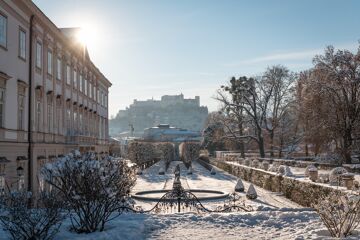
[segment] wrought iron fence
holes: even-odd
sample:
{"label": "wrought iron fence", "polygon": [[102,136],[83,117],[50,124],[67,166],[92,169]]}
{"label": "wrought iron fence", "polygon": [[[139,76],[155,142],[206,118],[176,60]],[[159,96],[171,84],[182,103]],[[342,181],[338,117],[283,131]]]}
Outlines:
{"label": "wrought iron fence", "polygon": [[249,212],[254,210],[250,205],[246,205],[245,201],[241,195],[235,192],[230,194],[229,195],[222,206],[218,206],[214,209],[210,209],[204,206],[201,202],[190,190],[186,190],[182,187],[179,175],[175,175],[175,179],[173,184],[173,188],[163,195],[153,207],[149,210],[145,210],[139,206],[135,206],[135,202],[132,198],[124,199],[123,204],[119,209],[120,212],[125,212],[146,213],[153,212],[157,213],[166,212],[183,212],[187,211],[192,212],[229,212],[240,211]]}

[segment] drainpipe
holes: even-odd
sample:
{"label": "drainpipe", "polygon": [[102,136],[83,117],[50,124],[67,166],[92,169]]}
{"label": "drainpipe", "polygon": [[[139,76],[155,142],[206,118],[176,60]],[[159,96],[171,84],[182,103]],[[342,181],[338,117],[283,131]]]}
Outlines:
{"label": "drainpipe", "polygon": [[32,120],[32,64],[33,58],[32,60],[33,44],[32,45],[33,41],[32,42],[33,36],[33,25],[34,15],[31,15],[30,19],[29,40],[29,72],[28,70],[29,78],[29,88],[28,115],[28,191],[32,191],[32,166],[33,162],[32,155],[32,128],[31,124]]}

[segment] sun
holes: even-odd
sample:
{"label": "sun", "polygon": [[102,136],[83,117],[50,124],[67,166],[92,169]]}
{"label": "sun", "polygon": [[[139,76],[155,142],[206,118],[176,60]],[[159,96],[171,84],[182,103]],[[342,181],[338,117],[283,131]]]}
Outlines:
{"label": "sun", "polygon": [[85,29],[81,28],[80,28],[76,35],[76,37],[77,41],[81,43],[83,45],[88,45],[89,34],[87,33]]}
{"label": "sun", "polygon": [[76,35],[76,37],[77,41],[88,48],[92,48],[96,47],[97,43],[99,39],[99,35],[97,30],[98,28],[93,24],[83,24],[79,29]]}

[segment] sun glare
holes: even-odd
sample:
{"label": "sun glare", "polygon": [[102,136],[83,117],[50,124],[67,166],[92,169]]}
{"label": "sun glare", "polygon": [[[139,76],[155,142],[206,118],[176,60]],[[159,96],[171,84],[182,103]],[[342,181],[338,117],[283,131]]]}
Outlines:
{"label": "sun glare", "polygon": [[85,26],[81,26],[76,36],[76,39],[82,44],[86,46],[88,47],[86,48],[95,48],[98,40],[98,34],[96,29],[97,29],[94,25],[90,25],[93,27],[91,27],[87,25],[83,25]]}
{"label": "sun glare", "polygon": [[76,38],[80,43],[84,45],[88,45],[88,33],[86,33],[86,32],[82,27],[78,32],[76,36]]}

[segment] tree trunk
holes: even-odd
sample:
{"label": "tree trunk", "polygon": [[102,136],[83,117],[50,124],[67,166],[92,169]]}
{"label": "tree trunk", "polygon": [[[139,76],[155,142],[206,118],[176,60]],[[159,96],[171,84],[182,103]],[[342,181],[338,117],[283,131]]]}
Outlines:
{"label": "tree trunk", "polygon": [[308,145],[309,144],[305,143],[305,154],[307,158],[309,156]]}
{"label": "tree trunk", "polygon": [[259,137],[258,143],[260,156],[261,158],[265,158],[265,154],[264,141],[263,137],[260,133],[259,135],[258,139]]}
{"label": "tree trunk", "polygon": [[346,130],[345,134],[343,138],[344,142],[344,145],[342,150],[343,154],[343,158],[344,158],[346,164],[351,164],[351,147],[352,143],[351,130]]}
{"label": "tree trunk", "polygon": [[281,158],[282,157],[282,153],[283,143],[284,142],[282,138],[280,140],[280,144],[278,153],[278,157]]}
{"label": "tree trunk", "polygon": [[274,130],[271,130],[269,131],[270,135],[270,157],[273,158],[274,156]]}
{"label": "tree trunk", "polygon": [[[244,141],[242,140],[240,140],[239,147],[240,147],[241,157],[244,158],[245,158],[245,150]],[[241,122],[238,127],[239,127],[239,130],[240,136],[243,136],[243,127]]]}

